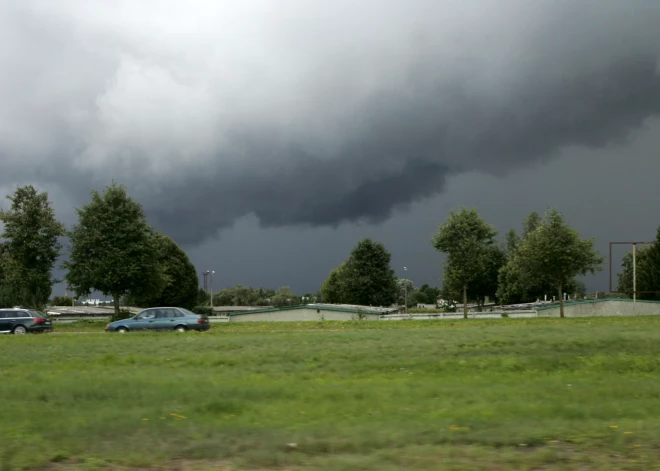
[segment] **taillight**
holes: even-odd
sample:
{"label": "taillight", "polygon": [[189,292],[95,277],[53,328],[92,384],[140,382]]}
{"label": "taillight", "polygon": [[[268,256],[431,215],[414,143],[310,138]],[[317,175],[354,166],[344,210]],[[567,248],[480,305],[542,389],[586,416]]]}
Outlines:
{"label": "taillight", "polygon": [[203,324],[205,321],[205,319],[200,317],[197,322],[199,324]]}
{"label": "taillight", "polygon": [[37,318],[39,317],[35,318],[35,322],[38,324],[43,323],[46,321],[42,318]]}

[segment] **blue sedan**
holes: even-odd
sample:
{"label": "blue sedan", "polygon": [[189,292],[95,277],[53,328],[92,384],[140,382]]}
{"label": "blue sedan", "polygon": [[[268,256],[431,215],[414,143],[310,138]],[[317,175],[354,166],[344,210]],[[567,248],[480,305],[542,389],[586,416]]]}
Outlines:
{"label": "blue sedan", "polygon": [[205,331],[209,329],[210,325],[208,316],[194,313],[186,309],[177,307],[159,307],[145,309],[140,312],[134,317],[109,323],[104,330],[110,332],[117,332],[124,333],[132,331],[146,330],[153,331],[170,331],[185,332],[189,330]]}

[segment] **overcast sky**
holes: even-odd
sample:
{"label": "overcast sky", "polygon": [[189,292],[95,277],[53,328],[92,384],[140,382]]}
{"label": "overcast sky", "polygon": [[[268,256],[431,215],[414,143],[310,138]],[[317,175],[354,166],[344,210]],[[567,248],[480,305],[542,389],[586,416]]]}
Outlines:
{"label": "overcast sky", "polygon": [[[440,284],[442,258],[430,246],[431,237],[450,210],[465,205],[475,207],[502,232],[519,225],[526,214],[555,205],[584,236],[595,237],[604,253],[611,239],[651,240],[660,221],[657,209],[660,169],[660,3],[655,0],[508,0],[455,1],[451,0],[334,0],[118,1],[0,0],[0,193],[8,194],[18,185],[30,183],[49,192],[59,217],[69,225],[75,222],[73,208],[87,203],[90,190],[118,180],[142,203],[151,223],[183,245],[200,271],[216,270],[215,288],[239,283],[265,287],[292,286],[296,292],[316,291],[329,270],[341,262],[360,239],[369,236],[384,243],[393,255],[393,267],[417,283]],[[607,290],[607,264],[603,273],[588,280],[589,289]]]}

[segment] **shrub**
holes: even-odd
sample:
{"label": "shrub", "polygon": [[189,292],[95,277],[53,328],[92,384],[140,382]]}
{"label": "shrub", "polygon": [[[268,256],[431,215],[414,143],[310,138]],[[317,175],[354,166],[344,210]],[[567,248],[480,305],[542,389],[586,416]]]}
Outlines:
{"label": "shrub", "polygon": [[133,317],[134,315],[135,314],[130,311],[125,309],[121,309],[118,314],[113,314],[111,317],[111,322],[127,319]]}
{"label": "shrub", "polygon": [[212,308],[209,306],[197,306],[192,309],[193,313],[204,315],[212,315]]}

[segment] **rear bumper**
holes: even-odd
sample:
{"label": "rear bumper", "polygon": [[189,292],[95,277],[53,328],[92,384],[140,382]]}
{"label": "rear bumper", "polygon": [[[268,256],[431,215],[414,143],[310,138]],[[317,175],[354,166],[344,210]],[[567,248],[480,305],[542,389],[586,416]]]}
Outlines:
{"label": "rear bumper", "polygon": [[54,330],[53,329],[52,325],[47,326],[43,326],[39,325],[38,326],[34,326],[27,328],[28,332],[43,333],[47,332],[51,332]]}

